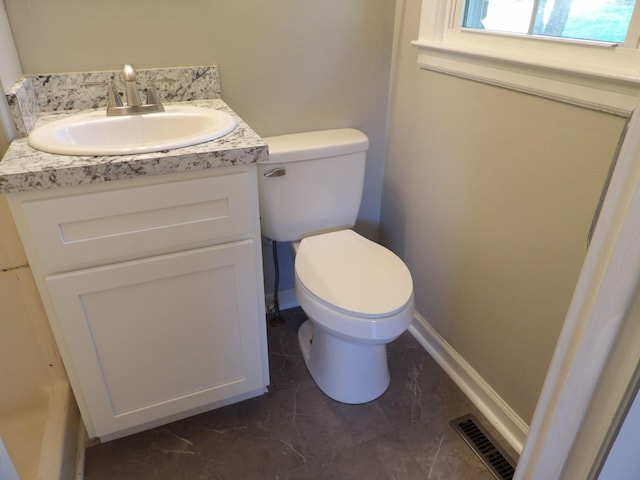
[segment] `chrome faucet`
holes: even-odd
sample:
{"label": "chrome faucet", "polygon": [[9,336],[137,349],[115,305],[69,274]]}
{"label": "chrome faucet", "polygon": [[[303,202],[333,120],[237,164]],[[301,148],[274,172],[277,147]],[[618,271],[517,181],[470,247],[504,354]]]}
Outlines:
{"label": "chrome faucet", "polygon": [[123,72],[127,105],[124,106],[120,95],[116,89],[114,83],[109,84],[108,89],[108,99],[107,116],[142,114],[145,113],[163,112],[164,108],[159,99],[157,89],[153,86],[148,87],[147,92],[146,103],[143,104],[136,85],[136,71],[134,66],[126,63],[123,67]]}
{"label": "chrome faucet", "polygon": [[127,101],[128,106],[133,107],[139,107],[142,103],[139,93],[136,86],[136,71],[134,66],[130,64],[124,64],[123,67],[123,73],[125,84],[125,90]]}

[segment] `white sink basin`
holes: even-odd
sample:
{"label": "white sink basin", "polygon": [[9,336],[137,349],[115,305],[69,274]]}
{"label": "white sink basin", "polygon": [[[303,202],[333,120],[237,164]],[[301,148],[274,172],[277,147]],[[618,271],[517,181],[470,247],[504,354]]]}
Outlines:
{"label": "white sink basin", "polygon": [[107,116],[104,110],[78,114],[67,118],[55,121],[37,128],[29,135],[28,142],[33,148],[46,152],[69,155],[120,155],[153,152],[189,146],[213,140],[229,133],[236,128],[236,120],[227,113],[213,109],[190,106],[167,105],[164,112],[137,115],[115,116]]}

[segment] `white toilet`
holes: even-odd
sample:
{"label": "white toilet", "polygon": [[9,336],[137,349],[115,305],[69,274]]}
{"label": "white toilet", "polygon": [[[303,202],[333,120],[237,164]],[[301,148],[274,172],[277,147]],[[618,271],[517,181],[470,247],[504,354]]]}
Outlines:
{"label": "white toilet", "polygon": [[414,310],[412,278],[406,265],[392,252],[350,230],[358,214],[363,187],[368,138],[362,132],[352,129],[337,129],[278,136],[265,139],[269,147],[270,161],[258,164],[260,207],[262,235],[276,241],[293,242],[297,250],[295,261],[295,290],[298,301],[309,318],[299,329],[298,337],[305,362],[315,382],[325,394],[338,401],[353,404],[363,403],[376,399],[387,389],[390,379],[386,355],[386,345],[404,332],[410,324]]}

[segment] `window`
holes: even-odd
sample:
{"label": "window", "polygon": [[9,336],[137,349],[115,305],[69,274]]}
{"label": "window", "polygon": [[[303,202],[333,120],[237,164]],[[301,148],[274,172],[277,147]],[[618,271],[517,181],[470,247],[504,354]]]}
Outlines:
{"label": "window", "polygon": [[514,33],[598,41],[613,43],[624,43],[634,8],[634,0],[469,0],[465,6],[462,21],[463,27]]}
{"label": "window", "polygon": [[423,0],[419,39],[413,43],[419,48],[418,62],[424,68],[485,82],[574,104],[627,116],[634,106],[640,93],[640,53],[638,46],[640,35],[640,6],[635,13],[633,0],[466,0]]}

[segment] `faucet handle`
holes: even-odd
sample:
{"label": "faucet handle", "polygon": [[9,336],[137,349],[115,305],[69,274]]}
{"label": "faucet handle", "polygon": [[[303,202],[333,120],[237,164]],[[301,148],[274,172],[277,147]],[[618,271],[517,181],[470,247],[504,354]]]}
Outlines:
{"label": "faucet handle", "polygon": [[122,99],[116,89],[114,83],[110,83],[108,86],[108,109],[113,108],[122,107],[123,105]]}
{"label": "faucet handle", "polygon": [[148,107],[153,109],[153,112],[163,112],[165,111],[164,107],[161,103],[159,97],[158,91],[154,85],[150,85],[147,89],[146,98],[146,104]]}
{"label": "faucet handle", "polygon": [[151,85],[147,88],[146,93],[146,104],[150,105],[155,104],[160,104],[159,95],[157,89],[155,85]]}

